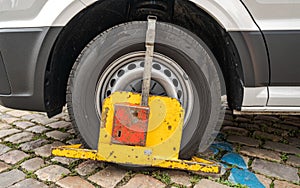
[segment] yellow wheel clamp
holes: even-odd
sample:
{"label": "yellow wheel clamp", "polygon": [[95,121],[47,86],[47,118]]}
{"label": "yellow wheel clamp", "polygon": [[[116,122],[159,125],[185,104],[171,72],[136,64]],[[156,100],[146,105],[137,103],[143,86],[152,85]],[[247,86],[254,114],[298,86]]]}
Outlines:
{"label": "yellow wheel clamp", "polygon": [[146,35],[146,43],[145,68],[143,78],[142,94],[127,92],[115,92],[105,99],[103,103],[98,146],[98,150],[82,149],[80,144],[74,145],[57,147],[52,149],[52,155],[82,159],[89,159],[128,165],[141,166],[147,166],[194,171],[217,174],[220,170],[220,166],[214,162],[195,157],[193,157],[191,161],[178,159],[180,147],[182,131],[183,127],[184,111],[177,99],[159,96],[149,96],[149,93],[154,46],[156,21],[156,17],[148,16],[148,27]]}

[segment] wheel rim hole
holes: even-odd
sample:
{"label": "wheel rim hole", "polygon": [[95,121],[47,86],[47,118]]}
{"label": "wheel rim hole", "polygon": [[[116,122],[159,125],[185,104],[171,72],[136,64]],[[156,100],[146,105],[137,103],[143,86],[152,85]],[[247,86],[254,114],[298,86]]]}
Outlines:
{"label": "wheel rim hole", "polygon": [[107,98],[110,94],[111,96],[111,91],[109,90],[107,91],[106,92],[106,93]]}
{"label": "wheel rim hole", "polygon": [[114,87],[114,86],[116,82],[115,78],[114,80],[113,78],[110,82],[110,86],[113,87]]}
{"label": "wheel rim hole", "polygon": [[120,76],[124,75],[125,71],[123,70],[119,70],[117,74],[118,77],[122,77]]}
{"label": "wheel rim hole", "polygon": [[161,66],[159,64],[155,64],[154,63],[153,68],[157,70],[161,70]]}
{"label": "wheel rim hole", "polygon": [[128,70],[132,70],[136,68],[136,65],[135,64],[131,64],[128,66]]}
{"label": "wheel rim hole", "polygon": [[182,96],[182,91],[180,89],[177,93],[178,98],[179,100]]}
{"label": "wheel rim hole", "polygon": [[166,69],[167,70],[164,70],[165,75],[169,77],[171,77],[171,72],[170,71]]}
{"label": "wheel rim hole", "polygon": [[178,87],[179,83],[178,83],[177,79],[174,79],[172,80],[175,87]]}

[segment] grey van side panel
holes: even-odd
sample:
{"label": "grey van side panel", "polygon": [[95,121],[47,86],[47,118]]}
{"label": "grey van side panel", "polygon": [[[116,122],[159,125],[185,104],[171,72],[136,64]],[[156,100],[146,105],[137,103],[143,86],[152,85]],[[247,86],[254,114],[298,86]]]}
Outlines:
{"label": "grey van side panel", "polygon": [[0,94],[5,94],[7,95],[11,93],[10,85],[9,83],[7,74],[5,66],[3,60],[1,52],[0,53],[0,87],[1,85],[0,90]]}
{"label": "grey van side panel", "polygon": [[263,31],[267,43],[270,56],[271,68],[271,79],[270,86],[300,86],[300,30],[294,30],[292,31]]}
{"label": "grey van side panel", "polygon": [[5,29],[0,29],[0,50],[7,73],[11,90],[11,94],[0,93],[0,103],[5,106],[14,108],[34,110],[41,111],[45,111],[44,102],[44,76],[47,63],[52,47],[62,27],[43,27],[41,28]]}
{"label": "grey van side panel", "polygon": [[229,32],[229,33],[235,44],[238,50],[241,61],[243,67],[244,81],[244,87],[254,87],[267,86],[269,83],[269,71],[268,56],[264,40],[262,34],[258,31],[238,31],[236,32]]}

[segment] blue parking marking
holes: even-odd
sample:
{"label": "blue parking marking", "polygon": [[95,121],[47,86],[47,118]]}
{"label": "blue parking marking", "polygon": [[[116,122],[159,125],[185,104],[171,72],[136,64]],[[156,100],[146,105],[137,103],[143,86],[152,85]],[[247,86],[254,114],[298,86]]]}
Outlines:
{"label": "blue parking marking", "polygon": [[234,152],[233,146],[229,143],[225,141],[225,137],[223,134],[219,134],[216,139],[216,140],[211,146],[209,149],[213,152],[215,156],[219,154],[221,152],[224,154],[221,159],[221,174],[223,174],[228,170],[230,171],[230,175],[228,179],[228,181],[229,181],[235,184],[239,184],[248,186],[250,188],[262,188],[266,187],[259,181],[255,174],[248,170],[248,166],[240,154]]}
{"label": "blue parking marking", "polygon": [[248,186],[250,188],[263,188],[265,187],[257,178],[254,173],[250,172],[249,170],[243,169],[242,169],[235,168],[231,169],[231,172],[228,180],[234,183],[239,184],[237,183]]}
{"label": "blue parking marking", "polygon": [[232,145],[226,142],[214,142],[212,145],[212,147],[214,147],[221,150],[231,152],[233,151],[233,149]]}
{"label": "blue parking marking", "polygon": [[235,153],[228,153],[224,155],[221,159],[221,161],[231,165],[233,165],[243,169],[247,169],[248,168],[247,165],[244,160],[239,154]]}
{"label": "blue parking marking", "polygon": [[209,147],[209,150],[213,152],[214,155],[217,155],[219,153],[219,149],[218,149],[214,147]]}

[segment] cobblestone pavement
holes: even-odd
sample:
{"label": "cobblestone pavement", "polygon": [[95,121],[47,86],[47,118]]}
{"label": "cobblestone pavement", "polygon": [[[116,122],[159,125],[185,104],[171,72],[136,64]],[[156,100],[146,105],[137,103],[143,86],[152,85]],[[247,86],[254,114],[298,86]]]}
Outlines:
{"label": "cobblestone pavement", "polygon": [[[0,106],[0,187],[29,187],[33,188],[54,187],[72,188],[79,187],[122,187],[126,188],[141,187],[193,187],[197,188],[206,187],[212,188],[235,187],[245,187],[234,183],[246,181],[254,177],[260,185],[267,187],[284,188],[300,188],[299,174],[300,170],[300,116],[234,116],[227,111],[220,136],[208,151],[198,155],[205,155],[222,162],[223,166],[222,174],[217,177],[209,177],[189,172],[171,170],[155,169],[151,171],[132,172],[111,164],[86,160],[69,159],[51,156],[51,147],[79,142],[70,123],[66,112],[49,119],[42,113],[14,110],[5,108]],[[232,162],[232,156],[237,158]],[[241,161],[237,163],[240,155]],[[239,178],[244,179],[239,182]]]}

